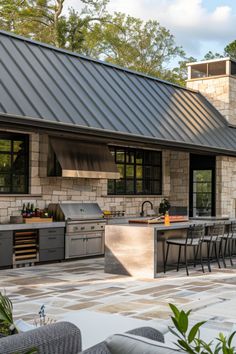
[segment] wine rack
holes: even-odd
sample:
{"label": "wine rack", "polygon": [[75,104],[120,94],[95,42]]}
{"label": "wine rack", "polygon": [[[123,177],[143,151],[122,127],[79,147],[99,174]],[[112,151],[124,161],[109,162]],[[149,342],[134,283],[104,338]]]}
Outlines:
{"label": "wine rack", "polygon": [[39,252],[38,231],[36,230],[28,230],[26,231],[15,231],[14,234],[14,238],[13,240],[14,244],[13,261],[13,265],[21,264],[25,264],[37,262],[39,261]]}

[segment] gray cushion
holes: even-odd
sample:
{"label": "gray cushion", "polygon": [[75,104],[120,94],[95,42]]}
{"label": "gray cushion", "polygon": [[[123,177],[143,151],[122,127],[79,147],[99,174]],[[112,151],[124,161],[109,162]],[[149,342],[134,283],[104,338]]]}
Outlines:
{"label": "gray cushion", "polygon": [[133,335],[127,334],[116,334],[111,336],[106,340],[106,344],[111,354],[163,354],[167,354],[182,353],[179,351],[169,347],[162,343],[156,341]]}

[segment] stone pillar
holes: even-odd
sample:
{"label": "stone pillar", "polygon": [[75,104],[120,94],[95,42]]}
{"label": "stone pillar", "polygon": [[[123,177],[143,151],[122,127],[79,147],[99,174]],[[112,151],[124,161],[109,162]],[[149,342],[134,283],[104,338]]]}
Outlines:
{"label": "stone pillar", "polygon": [[236,126],[236,77],[234,76],[227,75],[223,76],[209,77],[187,80],[187,88],[189,88],[198,91],[209,100],[209,101],[227,120],[229,124]]}

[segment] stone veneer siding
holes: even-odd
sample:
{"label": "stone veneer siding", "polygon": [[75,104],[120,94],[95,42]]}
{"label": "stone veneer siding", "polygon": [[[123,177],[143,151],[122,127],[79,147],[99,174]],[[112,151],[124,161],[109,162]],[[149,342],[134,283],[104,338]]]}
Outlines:
{"label": "stone veneer siding", "polygon": [[19,215],[22,208],[23,203],[34,203],[37,207],[42,208],[46,207],[49,203],[56,203],[67,200],[83,202],[98,202],[101,208],[110,210],[112,206],[118,211],[124,211],[128,215],[139,215],[141,204],[144,200],[150,200],[154,205],[157,211],[160,202],[164,196],[168,198],[173,205],[188,206],[188,178],[189,170],[188,166],[189,156],[187,153],[167,150],[162,150],[163,160],[163,194],[160,196],[111,196],[107,195],[107,180],[99,179],[66,178],[58,177],[47,177],[48,136],[45,134],[38,134],[34,133],[30,135],[30,178],[29,195],[0,195],[0,223],[9,222],[10,215]]}
{"label": "stone veneer siding", "polygon": [[220,76],[216,77],[213,77],[198,79],[187,80],[187,88],[196,90],[200,92],[212,103],[215,108],[221,112],[223,116],[227,119],[230,124],[236,125],[236,99],[235,101],[236,93],[236,77],[232,76]]}
{"label": "stone veneer siding", "polygon": [[216,215],[228,215],[232,217],[236,216],[236,157],[218,156],[216,159]]}

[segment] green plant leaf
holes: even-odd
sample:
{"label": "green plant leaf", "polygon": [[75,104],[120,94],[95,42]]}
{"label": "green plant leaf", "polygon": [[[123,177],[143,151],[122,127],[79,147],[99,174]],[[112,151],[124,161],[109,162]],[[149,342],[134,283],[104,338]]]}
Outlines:
{"label": "green plant leaf", "polygon": [[173,304],[169,303],[169,307],[170,307],[176,319],[180,318],[179,317],[180,312],[177,307]]}
{"label": "green plant leaf", "polygon": [[177,330],[181,333],[182,333],[181,328],[178,321],[175,317],[171,317],[172,320]]}
{"label": "green plant leaf", "polygon": [[179,326],[182,332],[185,333],[187,332],[188,326],[188,317],[184,311],[182,310],[179,315]]}
{"label": "green plant leaf", "polygon": [[182,337],[175,331],[170,327],[168,327],[170,332],[174,335],[180,339],[182,339]]}
{"label": "green plant leaf", "polygon": [[194,340],[197,333],[199,329],[206,321],[201,321],[203,322],[200,322],[194,325],[190,331],[188,335],[188,342],[190,343]]}
{"label": "green plant leaf", "polygon": [[179,345],[184,349],[188,352],[187,353],[191,354],[195,354],[194,350],[190,347],[186,341],[182,340],[178,340]]}
{"label": "green plant leaf", "polygon": [[228,339],[228,343],[227,341],[229,347],[230,347],[234,336],[235,336],[236,332],[235,330],[229,337]]}

